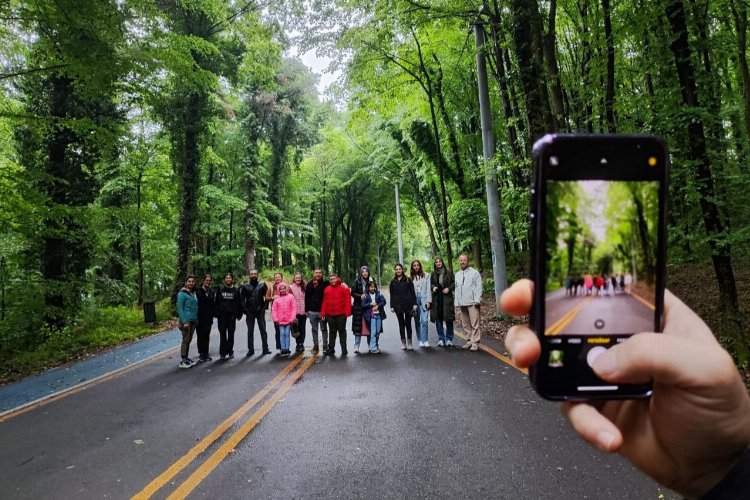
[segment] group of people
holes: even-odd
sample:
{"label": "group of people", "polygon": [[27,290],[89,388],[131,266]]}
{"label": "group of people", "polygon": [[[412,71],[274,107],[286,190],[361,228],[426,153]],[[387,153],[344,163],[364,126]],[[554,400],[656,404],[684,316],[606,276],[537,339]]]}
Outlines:
{"label": "group of people", "polygon": [[566,296],[606,296],[610,295],[614,296],[618,293],[630,293],[630,288],[633,281],[631,274],[627,274],[613,275],[596,275],[586,274],[577,278],[573,276],[566,277],[563,284],[566,291]]}
{"label": "group of people", "polygon": [[[279,357],[291,357],[291,341],[295,340],[295,352],[304,352],[307,335],[306,328],[309,319],[313,353],[319,353],[321,346],[325,355],[335,356],[336,341],[338,337],[342,356],[348,354],[346,323],[350,316],[355,353],[359,354],[363,336],[368,353],[380,354],[379,341],[388,302],[379,289],[367,265],[363,265],[351,286],[347,286],[336,273],[330,273],[326,281],[322,269],[316,269],[307,284],[302,273],[295,273],[290,283],[285,282],[282,273],[276,273],[269,285],[259,278],[259,270],[250,270],[247,284],[237,287],[233,273],[225,273],[221,287],[214,289],[212,275],[205,275],[198,287],[194,276],[188,276],[177,297],[177,310],[182,338],[180,368],[189,368],[196,364],[213,360],[209,355],[209,340],[214,318],[218,319],[220,359],[232,359],[234,355],[234,338],[236,322],[245,316],[247,327],[247,357],[255,355],[254,334],[256,323],[259,330],[263,355],[270,354],[266,324],[266,311],[270,310],[275,332],[275,346]],[[432,273],[425,272],[419,260],[413,260],[407,275],[402,264],[394,266],[394,276],[389,286],[390,310],[397,318],[402,350],[413,350],[412,337],[415,329],[419,348],[429,348],[428,323],[435,322],[439,347],[453,347],[455,314],[458,307],[467,341],[462,347],[477,352],[481,336],[479,325],[482,282],[480,273],[470,265],[467,255],[460,255],[459,261],[460,270],[454,274],[439,257],[435,259]],[[197,336],[198,361],[189,358],[189,348],[194,332]]]}

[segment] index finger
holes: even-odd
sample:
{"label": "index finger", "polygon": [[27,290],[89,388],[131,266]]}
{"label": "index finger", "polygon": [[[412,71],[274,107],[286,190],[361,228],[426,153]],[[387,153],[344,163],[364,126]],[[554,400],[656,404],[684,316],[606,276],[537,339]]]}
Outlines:
{"label": "index finger", "polygon": [[505,290],[501,296],[501,306],[504,311],[513,316],[524,316],[530,313],[533,300],[533,281],[526,279],[522,279],[512,284],[509,288]]}

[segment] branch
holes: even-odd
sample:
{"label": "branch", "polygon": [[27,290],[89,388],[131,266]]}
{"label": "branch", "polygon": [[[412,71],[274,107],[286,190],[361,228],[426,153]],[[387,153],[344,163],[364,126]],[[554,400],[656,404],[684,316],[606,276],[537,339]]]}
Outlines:
{"label": "branch", "polygon": [[69,66],[70,65],[66,63],[47,67],[30,69],[11,73],[0,73],[0,80],[7,79],[34,73],[53,70]]}

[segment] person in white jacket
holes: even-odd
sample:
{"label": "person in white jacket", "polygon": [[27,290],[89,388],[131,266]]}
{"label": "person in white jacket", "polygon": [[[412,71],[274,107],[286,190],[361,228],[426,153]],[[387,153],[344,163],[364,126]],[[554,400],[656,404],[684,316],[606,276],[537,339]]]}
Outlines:
{"label": "person in white jacket", "polygon": [[459,255],[459,263],[460,269],[455,276],[455,306],[460,307],[461,321],[468,341],[463,345],[463,349],[469,349],[472,351],[478,351],[481,335],[479,327],[480,313],[480,307],[482,291],[482,279],[480,273],[474,268],[469,266],[469,260],[466,254]]}
{"label": "person in white jacket", "polygon": [[419,343],[419,347],[430,347],[428,336],[429,312],[425,305],[431,302],[430,275],[423,270],[420,260],[413,260],[410,267],[410,275],[415,291],[418,309],[415,318],[415,326]]}

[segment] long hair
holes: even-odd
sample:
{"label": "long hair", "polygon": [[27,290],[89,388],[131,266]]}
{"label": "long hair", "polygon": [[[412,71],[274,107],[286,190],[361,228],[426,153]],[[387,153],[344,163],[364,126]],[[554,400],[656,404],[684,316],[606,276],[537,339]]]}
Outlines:
{"label": "long hair", "polygon": [[[416,259],[411,262],[410,269],[410,275],[412,280],[414,280],[416,276],[423,278],[425,277],[425,273],[422,265],[420,261]],[[419,272],[415,273],[413,267],[415,263],[419,264]]]}
{"label": "long hair", "polygon": [[303,274],[300,272],[298,272],[294,274],[292,281],[292,283],[294,283],[294,279],[299,275],[301,279],[300,284],[299,282],[299,287],[304,291],[306,283],[305,282]]}

